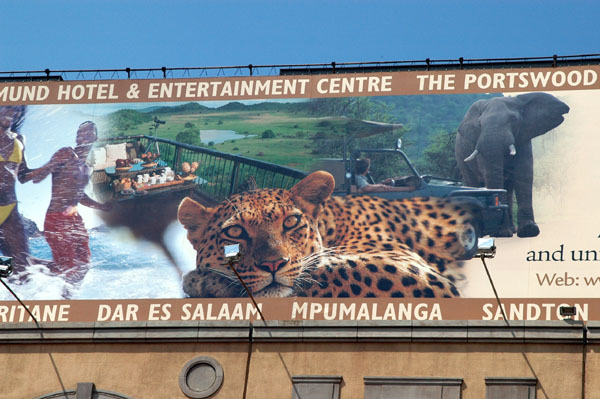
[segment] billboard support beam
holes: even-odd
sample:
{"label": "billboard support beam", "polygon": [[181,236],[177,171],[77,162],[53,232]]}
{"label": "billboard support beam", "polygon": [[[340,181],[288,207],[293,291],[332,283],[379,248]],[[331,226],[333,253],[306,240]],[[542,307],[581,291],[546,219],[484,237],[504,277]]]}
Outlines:
{"label": "billboard support beam", "polygon": [[[499,58],[447,59],[433,60],[429,58],[425,60],[416,60],[380,61],[304,64],[285,64],[224,66],[157,68],[125,68],[128,75],[127,79],[131,79],[131,71],[138,72],[148,72],[148,79],[151,79],[152,73],[162,71],[165,78],[167,71],[171,72],[173,78],[181,78],[192,77],[189,72],[194,71],[198,73],[197,77],[208,76],[209,71],[216,71],[216,76],[226,76],[226,71],[236,71],[248,68],[249,76],[253,76],[254,69],[261,68],[269,68],[272,75],[306,75],[330,73],[357,73],[396,71],[478,69],[507,68],[547,67],[557,67],[559,62],[564,66],[596,65],[600,64],[600,53],[593,54],[567,55],[556,55],[540,57]],[[45,70],[25,71],[0,71],[0,81],[32,81],[31,75],[37,74],[43,76],[48,80],[60,80],[50,74],[50,69]],[[96,75],[92,80],[102,79],[102,72],[114,73],[123,71],[123,69],[89,69],[77,70],[59,70],[53,71],[60,75],[71,73],[79,74],[74,80],[84,80],[88,73],[95,73]]]}

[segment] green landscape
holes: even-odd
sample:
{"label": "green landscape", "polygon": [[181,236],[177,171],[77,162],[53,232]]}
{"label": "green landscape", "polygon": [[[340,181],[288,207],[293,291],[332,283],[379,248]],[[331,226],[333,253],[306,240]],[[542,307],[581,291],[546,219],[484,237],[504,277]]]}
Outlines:
{"label": "green landscape", "polygon": [[[246,105],[239,102],[232,102],[218,108],[210,108],[197,103],[189,103],[165,107],[155,107],[139,110],[123,109],[109,115],[110,130],[109,137],[145,134],[155,135],[154,117],[167,122],[156,127],[156,136],[229,153],[248,157],[307,171],[312,169],[313,163],[320,158],[342,158],[344,143],[349,150],[357,148],[393,148],[398,138],[403,138],[403,148],[416,165],[420,172],[450,177],[455,173],[454,149],[454,134],[468,107],[476,100],[490,97],[486,95],[440,95],[436,96],[407,96],[319,99],[297,102],[283,102],[267,101],[256,104]],[[372,158],[373,164],[379,166],[374,172],[376,178],[394,175],[394,160]],[[217,139],[201,141],[200,130],[205,131],[219,130],[236,132],[238,137],[224,141]],[[397,124],[402,124],[404,128],[378,128],[363,122],[364,120]]]}

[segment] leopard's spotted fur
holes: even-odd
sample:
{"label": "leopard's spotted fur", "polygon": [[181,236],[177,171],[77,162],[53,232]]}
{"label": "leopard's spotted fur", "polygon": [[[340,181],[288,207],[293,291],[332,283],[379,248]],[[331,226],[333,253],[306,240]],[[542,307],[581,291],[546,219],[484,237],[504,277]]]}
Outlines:
{"label": "leopard's spotted fur", "polygon": [[335,185],[332,176],[325,172],[314,172],[290,190],[264,189],[237,195],[213,208],[208,208],[188,198],[180,203],[178,218],[188,231],[188,238],[197,252],[196,269],[184,276],[183,290],[192,297],[237,297],[247,295],[222,255],[223,245],[239,243],[241,259],[235,266],[240,276],[254,296],[274,297],[297,296],[324,297],[458,297],[460,293],[446,274],[446,265],[464,255],[465,250],[458,237],[471,218],[469,210],[458,204],[444,200],[423,198],[392,201],[370,196],[329,197]]}

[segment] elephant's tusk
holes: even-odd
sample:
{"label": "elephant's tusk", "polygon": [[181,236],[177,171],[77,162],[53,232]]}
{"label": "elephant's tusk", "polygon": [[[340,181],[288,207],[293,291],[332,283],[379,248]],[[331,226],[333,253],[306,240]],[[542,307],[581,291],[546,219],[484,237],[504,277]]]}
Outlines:
{"label": "elephant's tusk", "polygon": [[463,160],[466,162],[472,161],[478,155],[478,151],[476,148],[471,155],[470,155],[466,158]]}
{"label": "elephant's tusk", "polygon": [[509,154],[512,156],[516,155],[516,149],[514,145],[515,144],[510,144],[509,147]]}

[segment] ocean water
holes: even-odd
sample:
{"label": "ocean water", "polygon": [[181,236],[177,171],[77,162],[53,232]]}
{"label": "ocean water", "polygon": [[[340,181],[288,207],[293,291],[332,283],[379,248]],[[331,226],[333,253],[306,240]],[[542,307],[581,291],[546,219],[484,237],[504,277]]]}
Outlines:
{"label": "ocean water", "polygon": [[[69,299],[132,299],[155,298],[180,298],[184,296],[181,286],[181,277],[177,268],[168,259],[161,249],[152,243],[136,240],[127,231],[111,230],[107,232],[90,232],[90,249],[92,253],[92,262],[91,267],[79,286],[75,288],[66,283],[61,276],[53,275],[44,265],[34,265],[29,267],[30,276],[28,282],[22,283],[9,279],[9,286],[24,300],[51,300],[64,299],[65,288],[72,293]],[[181,272],[185,273],[194,268],[195,252],[185,237],[185,231],[179,226],[174,226],[165,233],[169,238],[170,246]],[[44,259],[52,259],[51,250],[42,236],[29,239],[30,251],[34,257]],[[12,294],[0,286],[0,300],[13,300]]]}

